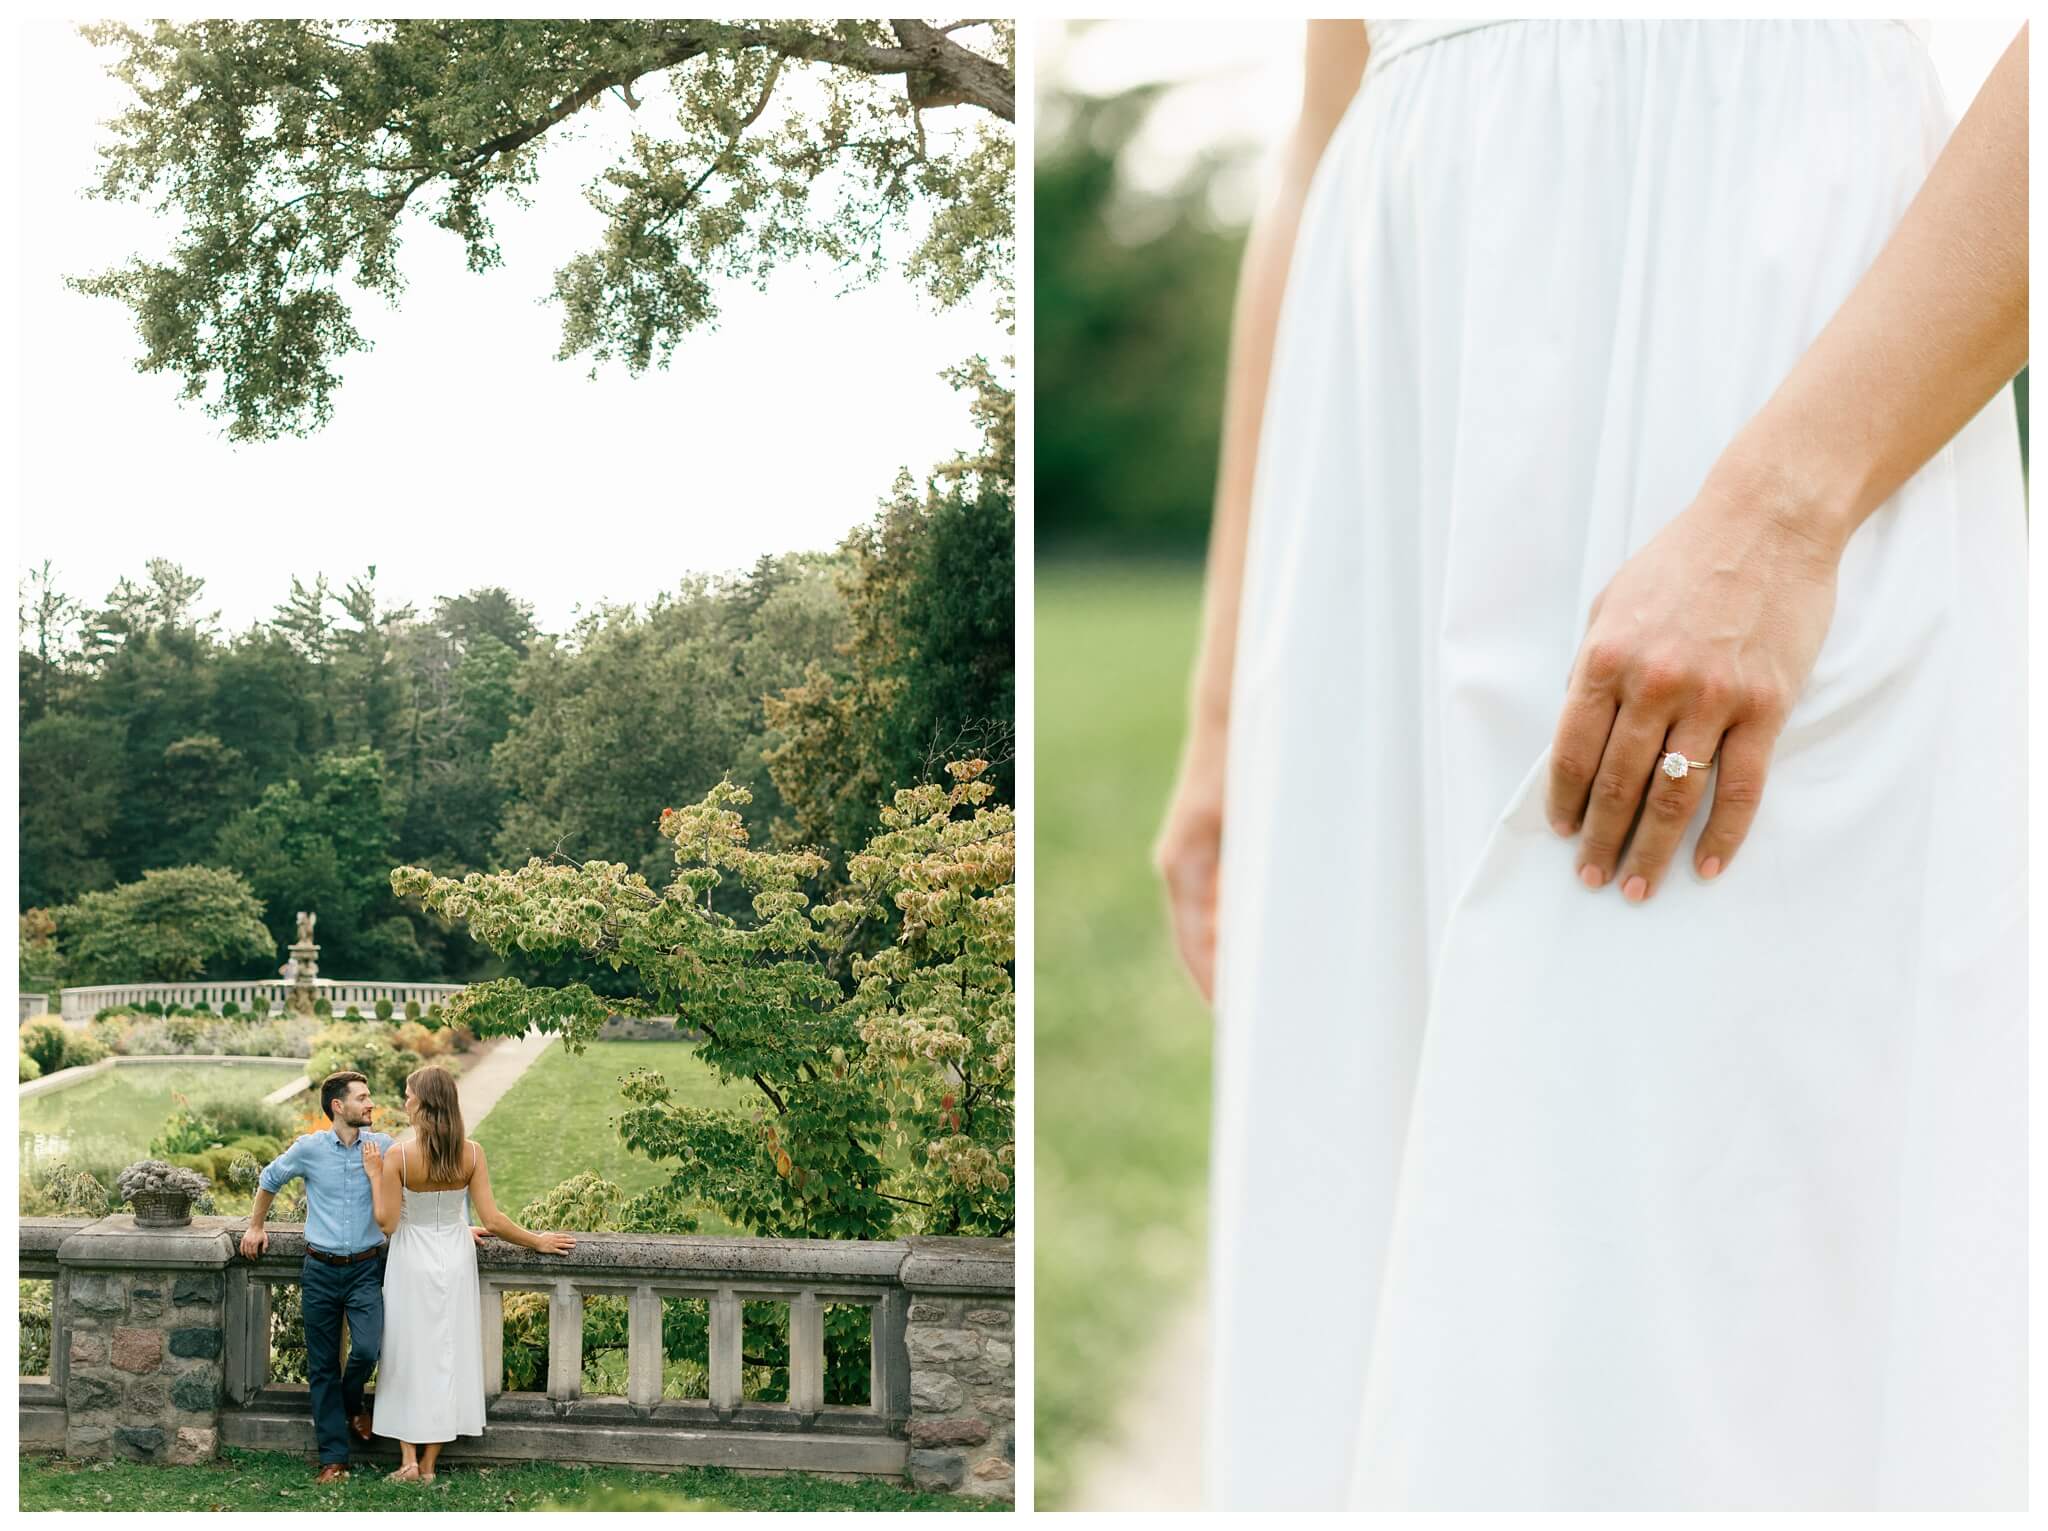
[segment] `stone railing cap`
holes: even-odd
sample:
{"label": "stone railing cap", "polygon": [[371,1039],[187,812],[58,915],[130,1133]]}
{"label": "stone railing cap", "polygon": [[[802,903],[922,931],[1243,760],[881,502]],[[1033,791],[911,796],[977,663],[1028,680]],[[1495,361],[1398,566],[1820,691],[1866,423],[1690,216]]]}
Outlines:
{"label": "stone railing cap", "polygon": [[[645,1278],[808,1280],[887,1286],[895,1284],[911,1247],[904,1241],[846,1241],[723,1237],[622,1232],[577,1233],[578,1246],[564,1256],[546,1255],[490,1238],[477,1248],[479,1269],[488,1277],[544,1281],[555,1276]],[[293,1267],[303,1256],[305,1245],[301,1226],[272,1224],[267,1252],[256,1264],[270,1268]],[[235,1219],[229,1226],[236,1242],[247,1219]]]}
{"label": "stone railing cap", "polygon": [[132,1213],[117,1213],[72,1231],[57,1247],[60,1264],[93,1267],[165,1268],[187,1266],[222,1268],[234,1255],[226,1218],[194,1217],[189,1226],[168,1229],[138,1228]]}
{"label": "stone railing cap", "polygon": [[899,1277],[904,1286],[913,1290],[1014,1294],[1014,1241],[1007,1239],[940,1237],[916,1237],[905,1241],[910,1248]]}
{"label": "stone railing cap", "polygon": [[[797,1240],[608,1232],[579,1234],[577,1247],[564,1256],[549,1256],[488,1238],[478,1249],[479,1268],[488,1276],[512,1278],[583,1277],[810,1280],[969,1293],[1009,1294],[1014,1291],[1014,1241],[1005,1239],[925,1237],[888,1241]],[[61,1264],[128,1267],[251,1264],[270,1269],[296,1268],[306,1251],[302,1225],[271,1224],[266,1255],[253,1262],[241,1262],[237,1249],[248,1219],[196,1216],[185,1229],[137,1229],[132,1214],[120,1213],[96,1221],[56,1218],[19,1219],[22,1255],[56,1253]]]}
{"label": "stone railing cap", "polygon": [[47,1217],[23,1217],[18,1219],[19,1233],[19,1250],[22,1255],[48,1255],[56,1253],[64,1239],[73,1233],[90,1225],[91,1219]]}

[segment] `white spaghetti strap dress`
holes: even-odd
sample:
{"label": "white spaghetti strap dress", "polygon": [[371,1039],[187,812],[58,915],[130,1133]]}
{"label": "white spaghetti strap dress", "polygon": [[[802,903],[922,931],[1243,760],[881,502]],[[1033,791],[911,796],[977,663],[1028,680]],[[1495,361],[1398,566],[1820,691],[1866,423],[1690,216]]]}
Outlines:
{"label": "white spaghetti strap dress", "polygon": [[1893,230],[1953,127],[1918,29],[1895,21],[1371,23],[1368,75],[1314,175],[1287,284],[1258,463],[1233,698],[1220,921],[1211,1219],[1212,1357],[1204,1489],[1215,1507],[1531,1508],[2024,1508],[2026,1483],[2025,518],[2013,401],[2003,392],[1857,532],[1842,564],[1833,625],[1781,739],[1751,836],[1714,884],[1691,872],[1697,817],[1664,887],[1642,907],[1575,881],[1575,851],[1543,819],[1548,749],[1590,602],[1622,562],[1691,501],[1716,457],[1815,337]]}
{"label": "white spaghetti strap dress", "polygon": [[[481,1435],[485,1427],[480,1294],[475,1248],[467,1214],[467,1188],[421,1191],[405,1188],[399,1225],[390,1237],[384,1284],[385,1329],[374,1397],[372,1431],[377,1435],[417,1444],[451,1441],[461,1435]],[[401,1160],[415,1144],[394,1147]]]}

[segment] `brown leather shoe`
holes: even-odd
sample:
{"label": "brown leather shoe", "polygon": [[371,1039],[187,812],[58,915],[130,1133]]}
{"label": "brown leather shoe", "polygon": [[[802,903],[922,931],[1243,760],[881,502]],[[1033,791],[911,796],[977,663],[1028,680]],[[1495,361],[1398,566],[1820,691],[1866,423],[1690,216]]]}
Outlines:
{"label": "brown leather shoe", "polygon": [[326,1463],[321,1466],[314,1481],[316,1485],[323,1485],[345,1480],[349,1475],[349,1468],[343,1463]]}
{"label": "brown leather shoe", "polygon": [[372,1438],[372,1414],[366,1410],[351,1417],[349,1423],[355,1435],[364,1442],[369,1442]]}

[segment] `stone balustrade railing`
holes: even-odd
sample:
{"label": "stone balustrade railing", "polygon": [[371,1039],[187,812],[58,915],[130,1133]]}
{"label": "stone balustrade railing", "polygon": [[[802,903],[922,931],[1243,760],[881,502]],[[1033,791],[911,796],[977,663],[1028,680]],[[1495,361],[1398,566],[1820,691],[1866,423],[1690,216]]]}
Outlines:
{"label": "stone balustrade railing", "polygon": [[[268,1014],[283,1008],[294,985],[281,980],[251,980],[237,982],[149,983],[66,988],[61,991],[61,1019],[74,1024],[89,1021],[102,1009],[118,1005],[140,1005],[151,1002],[188,1007],[203,1005],[217,1012],[232,1000],[241,1011]],[[390,1000],[395,1010],[402,1013],[407,1001],[415,1001],[423,1008],[444,1002],[464,990],[461,984],[361,981],[314,979],[311,986],[316,999],[326,999],[338,1015],[353,1003],[367,1016],[379,1000]]]}
{"label": "stone balustrade railing", "polygon": [[[906,1478],[916,1486],[1009,1498],[1014,1484],[1014,1278],[1011,1240],[927,1238],[887,1241],[779,1240],[585,1233],[567,1256],[544,1256],[491,1239],[479,1248],[487,1429],[446,1448],[447,1462],[541,1460],[667,1468],[696,1465]],[[251,1262],[237,1253],[243,1219],[195,1217],[186,1229],[140,1229],[123,1213],[97,1221],[27,1218],[20,1221],[20,1276],[53,1281],[49,1374],[20,1379],[20,1443],[73,1455],[174,1463],[210,1460],[222,1445],[312,1453],[312,1425],[305,1387],[272,1378],[273,1296],[298,1282],[304,1247],[300,1229],[273,1225],[267,1254]],[[708,1311],[708,1398],[664,1397],[663,1302],[701,1299]],[[744,1303],[787,1304],[787,1400],[769,1403],[743,1397]],[[825,1402],[825,1313],[839,1304],[867,1309],[870,1396],[859,1404]],[[520,1291],[546,1294],[547,1391],[505,1390],[504,1298]],[[584,1304],[595,1297],[624,1299],[628,1328],[623,1393],[598,1397],[584,1392]]]}
{"label": "stone balustrade railing", "polygon": [[26,1022],[29,1018],[47,1013],[49,1009],[49,996],[45,993],[22,992],[18,994],[19,1012],[18,1022]]}

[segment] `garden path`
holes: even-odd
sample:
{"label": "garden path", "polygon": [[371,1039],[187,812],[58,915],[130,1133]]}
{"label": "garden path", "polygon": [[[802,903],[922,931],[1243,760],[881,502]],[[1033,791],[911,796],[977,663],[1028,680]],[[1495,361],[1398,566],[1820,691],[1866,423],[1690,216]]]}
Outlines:
{"label": "garden path", "polygon": [[1105,1446],[1078,1476],[1078,1486],[1067,1509],[1113,1511],[1200,1509],[1200,1457],[1207,1369],[1204,1292],[1198,1289],[1185,1306],[1171,1315],[1141,1375],[1123,1401]]}
{"label": "garden path", "polygon": [[458,1095],[466,1131],[472,1136],[487,1114],[556,1038],[553,1034],[534,1029],[520,1037],[502,1039],[483,1057],[457,1077]]}

